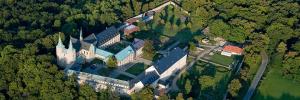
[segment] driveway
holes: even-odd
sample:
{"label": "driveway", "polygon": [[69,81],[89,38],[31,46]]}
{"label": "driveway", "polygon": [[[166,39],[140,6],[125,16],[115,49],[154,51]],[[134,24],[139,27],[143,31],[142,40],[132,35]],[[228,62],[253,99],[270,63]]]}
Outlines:
{"label": "driveway", "polygon": [[196,62],[197,61],[202,57],[207,54],[211,52],[213,50],[219,46],[213,46],[211,47],[209,48],[211,49],[207,49],[202,52],[199,53],[198,56],[185,67],[182,69],[181,70],[179,74],[177,74],[172,82],[172,86],[170,87],[171,89],[170,90],[174,91],[178,91],[179,89],[177,85],[177,82],[181,75],[182,74],[191,68]]}
{"label": "driveway", "polygon": [[267,65],[269,61],[268,55],[267,55],[265,51],[264,51],[261,53],[262,57],[262,62],[259,69],[256,74],[255,77],[252,82],[246,94],[243,99],[244,100],[250,100],[253,94],[254,93],[257,86],[261,78],[262,77]]}

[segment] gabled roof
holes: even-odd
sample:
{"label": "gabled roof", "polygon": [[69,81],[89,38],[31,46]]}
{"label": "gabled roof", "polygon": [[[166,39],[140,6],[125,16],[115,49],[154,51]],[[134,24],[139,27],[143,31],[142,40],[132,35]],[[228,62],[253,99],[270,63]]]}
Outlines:
{"label": "gabled roof", "polygon": [[132,47],[131,46],[127,46],[127,47],[116,54],[115,56],[117,60],[118,61],[122,61],[128,56],[133,53],[134,53],[134,51]]}
{"label": "gabled roof", "polygon": [[143,47],[145,42],[143,40],[135,38],[132,44],[135,50],[139,49],[139,48]]}
{"label": "gabled roof", "polygon": [[70,38],[70,39],[72,43],[75,50],[78,51],[80,50],[81,44],[79,40],[75,38],[71,37]]}
{"label": "gabled roof", "polygon": [[236,53],[239,54],[243,52],[243,49],[237,46],[227,45],[228,46],[224,46],[223,51]]}
{"label": "gabled roof", "polygon": [[162,59],[156,61],[153,65],[159,74],[161,74],[171,67],[174,64],[183,57],[187,54],[185,51],[180,48],[176,47],[178,48],[175,48],[166,55],[168,56],[161,58]]}
{"label": "gabled roof", "polygon": [[67,51],[68,52],[74,52],[77,51],[73,48],[73,44],[71,40],[69,41],[69,45]]}
{"label": "gabled roof", "polygon": [[160,76],[156,73],[158,72],[153,71],[148,73],[147,73],[141,81],[144,85],[148,85],[151,84],[158,79],[159,79]]}
{"label": "gabled roof", "polygon": [[[98,42],[105,42],[107,40],[109,40],[118,34],[120,34],[116,31],[118,30],[113,26],[110,27],[100,33],[99,32],[96,36]],[[99,43],[101,44],[103,43]]]}
{"label": "gabled roof", "polygon": [[93,82],[97,81],[101,81],[108,82],[104,84],[111,85],[118,84],[118,88],[119,87],[120,87],[119,85],[123,85],[128,87],[129,89],[129,83],[130,82],[121,80],[108,77],[106,77],[102,76],[89,73],[83,72],[79,72],[72,70],[68,70],[68,75],[70,75],[74,73],[79,75],[79,77],[83,77],[87,78],[87,81],[95,81]]}
{"label": "gabled roof", "polygon": [[62,42],[61,39],[60,34],[59,37],[58,43],[56,47],[57,48],[65,48],[65,47]]}
{"label": "gabled roof", "polygon": [[89,43],[93,43],[97,42],[97,39],[94,33],[92,34],[91,34],[88,36],[84,38],[84,42],[85,41]]}
{"label": "gabled roof", "polygon": [[124,34],[127,35],[131,34],[132,33],[140,30],[139,27],[138,27],[134,25],[131,25],[127,26],[124,30]]}
{"label": "gabled roof", "polygon": [[81,49],[88,50],[91,48],[89,47],[93,44],[87,42],[81,41]]}
{"label": "gabled roof", "polygon": [[101,59],[106,59],[111,56],[113,56],[113,53],[111,53],[107,51],[100,49],[97,48],[95,52],[97,54],[104,57],[104,58]]}

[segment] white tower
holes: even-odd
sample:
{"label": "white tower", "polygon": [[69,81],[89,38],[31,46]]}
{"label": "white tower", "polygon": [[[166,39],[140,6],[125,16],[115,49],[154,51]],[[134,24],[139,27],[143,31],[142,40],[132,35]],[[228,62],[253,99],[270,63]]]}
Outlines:
{"label": "white tower", "polygon": [[80,41],[84,40],[83,39],[82,34],[82,27],[80,30]]}
{"label": "white tower", "polygon": [[70,40],[68,49],[67,50],[66,56],[65,57],[67,66],[71,65],[75,62],[76,58],[76,52],[74,48],[73,47],[71,40]]}
{"label": "white tower", "polygon": [[89,62],[93,60],[95,56],[95,46],[92,44],[90,44],[89,52],[87,58],[88,63]]}
{"label": "white tower", "polygon": [[60,35],[59,36],[58,44],[56,46],[56,51],[57,61],[58,65],[63,66],[64,66],[64,61],[65,61],[64,57],[65,53],[64,55],[65,47],[62,43]]}

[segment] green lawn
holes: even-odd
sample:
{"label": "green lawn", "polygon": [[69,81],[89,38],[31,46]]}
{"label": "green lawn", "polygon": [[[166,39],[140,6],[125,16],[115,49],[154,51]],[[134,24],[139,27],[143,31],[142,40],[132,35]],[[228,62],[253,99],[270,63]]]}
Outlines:
{"label": "green lawn", "polygon": [[229,57],[225,56],[215,53],[215,54],[211,56],[210,61],[223,65],[227,66],[231,64],[233,64],[231,63],[235,60],[234,59],[233,57]]}
{"label": "green lawn", "polygon": [[122,75],[122,74],[117,77],[115,78],[118,79],[128,81],[128,80],[132,80],[134,78],[128,77],[130,76]]}
{"label": "green lawn", "polygon": [[[267,66],[270,67],[270,71],[267,74],[267,75],[262,82],[258,88],[258,89],[253,99],[258,100],[258,99],[263,100],[275,100],[273,99],[282,100],[300,100],[300,83],[296,83],[296,82],[282,77],[281,72],[281,67],[277,65],[280,65],[279,61],[274,61],[275,64],[272,64],[272,66]],[[275,63],[276,62],[278,63]]]}
{"label": "green lawn", "polygon": [[128,46],[128,44],[119,42],[120,43],[115,43],[115,44],[106,48],[105,49],[105,50],[115,54],[116,53],[120,52],[122,50]]}
{"label": "green lawn", "polygon": [[154,45],[157,50],[164,48],[166,46],[168,46],[168,44],[176,41],[180,41],[182,43],[187,43],[192,40],[193,36],[194,36],[193,32],[190,31],[190,27],[189,29],[186,24],[188,22],[181,22],[180,18],[187,15],[184,15],[178,11],[174,11],[173,7],[169,6],[171,7],[166,7],[162,12],[155,15],[153,20],[150,21],[145,24],[137,24],[141,29],[141,31],[135,33],[133,37],[143,39],[149,39],[154,41]]}
{"label": "green lawn", "polygon": [[148,69],[148,65],[146,65],[143,63],[137,63],[125,71],[127,72],[134,75],[138,75],[143,72],[147,67]]}

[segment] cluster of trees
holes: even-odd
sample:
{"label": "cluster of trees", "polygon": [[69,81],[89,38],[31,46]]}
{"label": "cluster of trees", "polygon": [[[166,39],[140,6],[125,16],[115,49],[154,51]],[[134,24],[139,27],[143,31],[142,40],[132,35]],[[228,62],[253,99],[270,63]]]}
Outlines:
{"label": "cluster of trees", "polygon": [[101,91],[97,93],[88,85],[79,85],[76,81],[76,77],[65,77],[62,69],[56,65],[55,48],[58,38],[58,32],[64,32],[59,35],[64,39],[70,35],[78,37],[78,29],[82,27],[86,33],[98,32],[102,30],[107,26],[115,24],[144,11],[152,8],[162,3],[162,0],[141,1],[131,0],[125,0],[121,1],[117,0],[113,1],[109,0],[68,0],[44,1],[28,0],[24,1],[8,0],[0,0],[0,49],[0,99],[20,99],[24,98],[31,99],[102,99],[106,100],[111,99],[119,99],[116,95],[106,90]]}
{"label": "cluster of trees", "polygon": [[109,58],[106,64],[109,68],[116,68],[117,66],[117,61],[115,57],[113,56],[109,57]]}
{"label": "cluster of trees", "polygon": [[[232,97],[239,97],[240,93],[244,93],[243,91],[239,91],[239,89],[246,90],[250,83],[262,59],[260,55],[260,51],[267,51],[269,55],[274,55],[281,54],[282,56],[281,63],[282,73],[284,77],[289,78],[295,80],[299,80],[299,64],[295,62],[299,61],[299,54],[297,48],[299,49],[299,38],[300,34],[299,19],[299,10],[300,6],[297,1],[287,1],[265,0],[217,0],[213,1],[197,0],[186,0],[179,2],[183,7],[191,13],[192,27],[196,26],[209,27],[211,36],[218,36],[222,37],[231,42],[244,43],[246,44],[244,49],[245,53],[244,59],[245,59],[242,69],[239,75],[236,76],[229,86],[230,91]],[[241,88],[239,87],[235,87],[234,84],[238,86],[241,84]]]}
{"label": "cluster of trees", "polygon": [[289,50],[287,46],[284,42],[279,43],[277,47],[277,52],[281,55],[285,54],[284,55],[282,58],[282,65],[281,65],[283,69],[282,70],[282,75],[286,78],[294,80],[298,82],[300,82],[300,62],[299,64],[300,58],[300,54],[299,56],[300,48],[300,41],[298,37],[297,41],[292,41],[296,43],[291,44],[291,46]]}
{"label": "cluster of trees", "polygon": [[[42,41],[57,42],[58,34],[53,34],[55,35],[50,35],[44,38],[40,38],[33,43],[26,43],[25,47],[21,48],[11,45],[7,45],[1,50],[0,63],[0,97],[8,99],[20,99],[24,98],[31,99],[85,99],[94,98],[105,99],[114,98],[117,96],[112,93],[105,91],[97,93],[89,86],[81,85],[78,84],[75,77],[65,77],[64,73],[56,64],[55,56],[50,53],[44,53],[43,50],[47,50],[47,45],[44,45]],[[52,49],[55,47],[50,45]]]}
{"label": "cluster of trees", "polygon": [[143,54],[142,54],[144,58],[151,60],[152,60],[155,55],[156,55],[156,51],[153,45],[153,41],[149,40],[145,40],[144,46],[142,50],[143,52]]}
{"label": "cluster of trees", "polygon": [[[221,86],[227,83],[226,82],[228,77],[227,75],[222,76],[221,79],[215,78],[221,76],[216,76],[217,71],[223,70],[222,68],[217,69],[216,66],[209,64],[201,62],[198,62],[196,66],[193,66],[191,70],[187,73],[184,73],[180,78],[177,83],[179,88],[181,89],[181,94],[180,92],[177,96],[181,95],[186,99],[193,99],[191,98],[198,99],[205,99],[203,98],[210,99],[221,99],[224,94],[222,93],[224,93],[226,89],[226,85],[225,87]],[[225,69],[224,70],[224,72],[226,72]]]}
{"label": "cluster of trees", "polygon": [[[64,32],[66,36],[72,35],[77,37],[79,27],[81,27],[88,33],[98,32],[105,28],[106,26],[121,22],[128,18],[146,11],[163,3],[166,0],[113,0],[74,0],[44,1],[28,0],[24,1],[8,0],[0,0],[0,49],[1,53],[0,60],[0,97],[11,98],[52,98],[56,97],[71,98],[80,98],[80,86],[75,85],[74,79],[70,78],[64,78],[62,73],[55,63],[54,50],[58,35],[57,32]],[[285,1],[271,0],[216,0],[212,1],[202,0],[184,0],[176,2],[190,13],[189,23],[183,24],[176,26],[177,20],[168,19],[168,21],[159,21],[159,23],[164,23],[167,28],[174,29],[183,26],[188,28],[193,32],[198,32],[204,28],[209,27],[212,36],[220,36],[230,41],[240,43],[248,43],[245,47],[245,62],[240,74],[237,78],[242,84],[242,88],[252,80],[252,72],[260,63],[261,58],[259,55],[262,50],[267,51],[269,55],[280,54],[283,59],[280,59],[282,70],[282,74],[284,77],[298,81],[299,79],[299,61],[300,29],[299,24],[300,12],[299,10],[300,6],[297,1],[289,0]],[[147,46],[145,50],[151,53],[154,48]],[[237,87],[230,86],[233,91],[237,91]],[[232,84],[237,84],[237,81],[232,81]],[[160,14],[153,17],[159,18]],[[231,95],[236,96],[232,91]]]}
{"label": "cluster of trees", "polygon": [[[250,0],[246,1],[240,0],[230,0],[224,1],[218,0],[213,2],[214,4],[211,9],[217,10],[218,14],[209,21],[208,24],[211,34],[215,36],[219,36],[223,37],[227,40],[239,43],[246,43],[244,51],[245,51],[245,61],[242,69],[239,75],[234,79],[238,79],[242,85],[241,89],[246,90],[254,75],[253,75],[258,67],[262,59],[259,55],[261,51],[267,51],[269,55],[282,54],[283,57],[281,61],[278,61],[283,63],[282,67],[283,75],[290,78],[297,80],[296,78],[299,74],[299,64],[296,64],[296,61],[299,61],[299,54],[294,52],[299,52],[293,47],[297,47],[295,41],[299,41],[300,30],[299,23],[299,10],[300,6],[298,2],[294,1],[259,0]],[[239,91],[238,95],[232,92],[231,95],[237,97],[242,96],[239,94],[244,92]],[[236,81],[231,83],[233,84],[239,83]],[[231,90],[236,91],[233,87]],[[288,42],[292,40],[295,42]]]}

